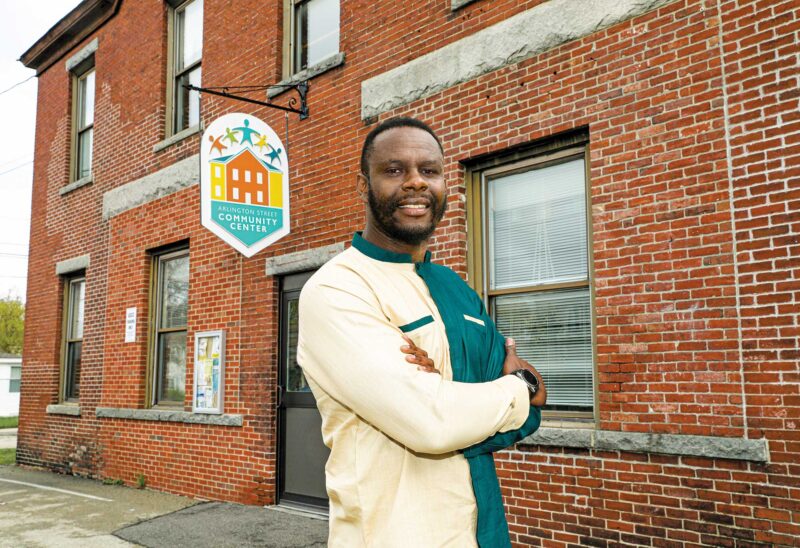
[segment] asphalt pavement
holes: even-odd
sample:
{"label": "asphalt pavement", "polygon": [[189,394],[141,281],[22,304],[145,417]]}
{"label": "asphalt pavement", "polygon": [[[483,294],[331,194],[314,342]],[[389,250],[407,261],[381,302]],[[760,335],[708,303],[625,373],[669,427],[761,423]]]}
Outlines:
{"label": "asphalt pavement", "polygon": [[165,493],[116,485],[106,485],[99,481],[15,466],[0,466],[0,548],[111,548],[137,546],[151,548],[259,547],[292,548],[326,546],[328,522],[319,516],[276,507],[259,507],[217,502],[204,502]]}

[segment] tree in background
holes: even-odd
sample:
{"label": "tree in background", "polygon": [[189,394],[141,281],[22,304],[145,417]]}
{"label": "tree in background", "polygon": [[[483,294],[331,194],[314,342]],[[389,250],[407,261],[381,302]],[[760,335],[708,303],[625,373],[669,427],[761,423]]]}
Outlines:
{"label": "tree in background", "polygon": [[0,300],[0,353],[5,353],[17,355],[21,355],[22,349],[24,326],[24,305],[21,300],[9,296]]}

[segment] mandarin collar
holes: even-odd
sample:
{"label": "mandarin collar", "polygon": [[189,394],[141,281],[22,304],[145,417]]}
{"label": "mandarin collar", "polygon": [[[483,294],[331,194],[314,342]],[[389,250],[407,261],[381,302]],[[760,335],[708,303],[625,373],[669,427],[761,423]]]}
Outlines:
{"label": "mandarin collar", "polygon": [[[361,232],[355,232],[352,241],[352,246],[365,255],[373,259],[384,262],[395,263],[401,263],[414,264],[411,254],[393,252],[378,246],[364,239]],[[422,263],[430,263],[431,252],[426,250],[425,256]]]}

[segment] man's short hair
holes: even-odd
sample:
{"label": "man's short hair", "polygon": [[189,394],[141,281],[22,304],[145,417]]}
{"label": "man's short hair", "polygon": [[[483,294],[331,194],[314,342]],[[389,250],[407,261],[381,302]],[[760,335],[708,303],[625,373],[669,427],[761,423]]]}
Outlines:
{"label": "man's short hair", "polygon": [[432,128],[422,121],[415,118],[407,117],[395,117],[383,121],[370,131],[365,140],[362,148],[360,164],[361,172],[368,177],[369,173],[369,159],[374,145],[374,141],[378,135],[391,129],[403,127],[411,127],[423,130],[432,136],[438,145],[443,156],[444,154],[442,144]]}

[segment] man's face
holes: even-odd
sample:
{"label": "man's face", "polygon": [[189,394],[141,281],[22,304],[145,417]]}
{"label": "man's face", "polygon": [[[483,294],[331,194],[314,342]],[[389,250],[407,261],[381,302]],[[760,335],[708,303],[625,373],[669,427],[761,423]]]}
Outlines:
{"label": "man's face", "polygon": [[385,235],[402,244],[419,245],[432,234],[446,210],[446,192],[443,175],[443,157],[439,146],[433,137],[425,131],[415,127],[397,127],[379,134],[373,143],[373,148],[369,158],[369,181],[366,181],[369,209],[368,222]]}

